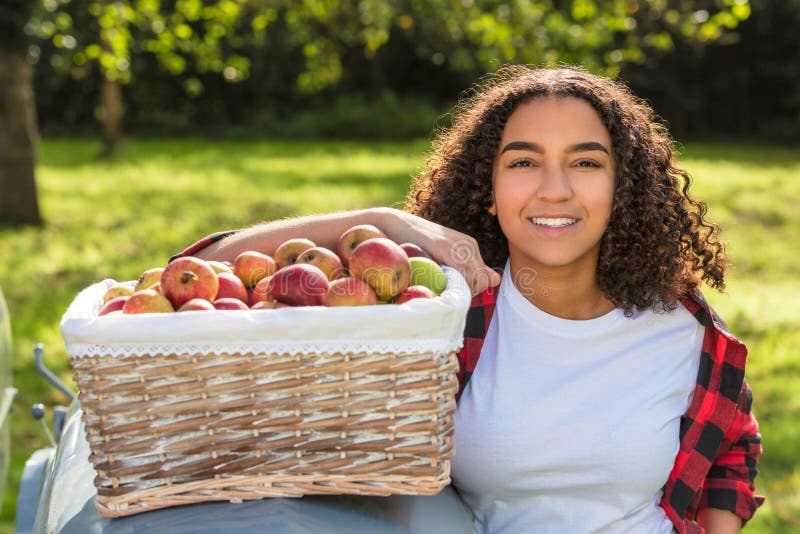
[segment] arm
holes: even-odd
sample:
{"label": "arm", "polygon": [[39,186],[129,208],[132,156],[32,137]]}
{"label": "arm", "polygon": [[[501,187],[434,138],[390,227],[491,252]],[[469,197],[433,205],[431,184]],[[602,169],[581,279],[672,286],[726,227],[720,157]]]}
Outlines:
{"label": "arm", "polygon": [[736,514],[729,511],[715,508],[706,508],[698,511],[697,521],[700,526],[703,527],[708,534],[737,534],[741,531],[742,521]]}
{"label": "arm", "polygon": [[272,255],[277,247],[286,240],[297,237],[308,238],[318,245],[336,251],[339,236],[353,226],[360,224],[372,224],[386,233],[388,237],[399,243],[412,242],[423,248],[439,263],[451,266],[463,274],[475,295],[490,286],[495,286],[500,283],[500,275],[484,264],[476,240],[470,236],[397,209],[387,208],[371,208],[369,209],[307,216],[264,223],[240,231],[194,253],[198,258],[231,261],[244,250],[256,250]]}

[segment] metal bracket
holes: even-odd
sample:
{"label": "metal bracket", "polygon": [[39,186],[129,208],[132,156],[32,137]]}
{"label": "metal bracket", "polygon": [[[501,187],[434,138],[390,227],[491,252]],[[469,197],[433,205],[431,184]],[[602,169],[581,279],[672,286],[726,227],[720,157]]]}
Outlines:
{"label": "metal bracket", "polygon": [[41,343],[37,343],[34,348],[34,356],[35,366],[39,373],[45,377],[51,384],[62,392],[70,401],[74,400],[75,394],[59,380],[57,376],[48,369],[43,362],[43,346]]}

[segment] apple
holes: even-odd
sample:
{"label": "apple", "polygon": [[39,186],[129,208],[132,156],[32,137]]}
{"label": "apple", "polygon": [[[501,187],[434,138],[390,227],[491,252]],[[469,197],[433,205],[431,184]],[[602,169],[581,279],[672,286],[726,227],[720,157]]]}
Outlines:
{"label": "apple", "polygon": [[274,258],[278,269],[281,269],[291,265],[295,264],[299,256],[304,252],[309,249],[316,247],[316,245],[313,241],[303,238],[294,238],[286,241],[277,248],[274,254]]}
{"label": "apple", "polygon": [[123,296],[129,296],[133,293],[133,289],[130,285],[118,284],[108,288],[104,294],[103,299],[104,304],[115,298]]}
{"label": "apple", "polygon": [[411,285],[404,290],[395,298],[394,303],[397,304],[401,304],[410,300],[418,298],[433,298],[438,297],[436,293],[428,287],[420,285]]}
{"label": "apple", "polygon": [[216,309],[214,305],[207,300],[200,298],[193,298],[180,306],[177,311],[179,312],[196,311],[211,311]]}
{"label": "apple", "polygon": [[445,290],[447,283],[447,279],[444,271],[439,264],[430,259],[422,257],[408,258],[411,266],[410,285],[421,285],[430,289],[439,295]]}
{"label": "apple", "polygon": [[343,265],[339,257],[332,251],[323,247],[314,247],[305,251],[297,258],[296,263],[301,264],[308,264],[316,266],[323,271],[329,280],[334,280],[340,278],[344,273]]}
{"label": "apple", "polygon": [[144,289],[133,293],[124,304],[122,310],[124,314],[159,313],[174,312],[173,304],[163,295],[151,289]]}
{"label": "apple", "polygon": [[217,277],[219,286],[216,299],[227,298],[233,298],[238,299],[243,302],[248,302],[248,294],[247,289],[241,280],[236,275],[229,271],[227,272],[218,272]]}
{"label": "apple", "polygon": [[274,309],[286,307],[290,305],[275,301],[260,301],[252,305],[250,309],[252,310],[269,309]]}
{"label": "apple", "polygon": [[278,270],[271,278],[267,287],[266,300],[276,300],[294,306],[317,306],[322,305],[329,288],[329,280],[320,269],[312,265],[306,264],[294,264]]}
{"label": "apple", "polygon": [[336,279],[331,283],[325,298],[324,304],[327,306],[346,306],[373,305],[377,304],[377,296],[372,288],[365,282],[357,278],[350,277]]}
{"label": "apple", "polygon": [[189,256],[178,258],[169,263],[164,270],[161,279],[161,291],[172,303],[176,308],[180,308],[184,303],[196,298],[212,301],[216,298],[219,286],[217,275],[207,262],[197,258]]}
{"label": "apple", "polygon": [[275,262],[272,257],[257,251],[245,251],[238,255],[233,263],[233,272],[242,282],[248,288],[252,288],[262,279],[274,273],[276,269]]}
{"label": "apple", "polygon": [[144,289],[150,288],[153,285],[161,280],[161,277],[164,271],[164,267],[159,267],[146,270],[140,275],[134,288],[134,292]]}
{"label": "apple", "polygon": [[417,245],[412,243],[403,243],[399,245],[406,253],[409,258],[416,257],[422,257],[432,259],[430,255],[423,249]]}
{"label": "apple", "polygon": [[352,227],[343,233],[338,240],[337,252],[341,260],[345,266],[349,265],[351,254],[359,244],[369,239],[376,238],[386,238],[387,236],[379,229],[372,225],[364,224]]}
{"label": "apple", "polygon": [[212,303],[207,300],[200,298],[194,298],[184,303],[181,307],[176,310],[177,312],[198,311],[212,311],[216,309]]}
{"label": "apple", "polygon": [[213,307],[218,310],[248,310],[249,306],[239,299],[235,298],[223,297],[225,298],[219,298],[214,301]]}
{"label": "apple", "polygon": [[120,296],[113,298],[105,303],[99,311],[98,316],[103,316],[108,314],[114,311],[121,311],[127,301],[131,297],[128,295],[126,296]]}
{"label": "apple", "polygon": [[163,294],[163,292],[161,290],[161,284],[162,283],[158,282],[146,289],[151,289],[157,292],[158,293]]}
{"label": "apple", "polygon": [[231,273],[233,272],[231,267],[225,263],[218,261],[212,260],[208,260],[207,262],[217,274],[223,273],[224,272]]}
{"label": "apple", "polygon": [[259,302],[267,301],[267,288],[271,278],[271,276],[267,276],[269,277],[264,278],[257,283],[255,287],[248,290],[248,298],[247,303],[251,306]]}
{"label": "apple", "polygon": [[352,276],[362,279],[373,288],[380,300],[390,300],[409,286],[411,266],[405,252],[394,242],[387,238],[373,238],[362,242],[353,250],[350,259],[350,272]]}

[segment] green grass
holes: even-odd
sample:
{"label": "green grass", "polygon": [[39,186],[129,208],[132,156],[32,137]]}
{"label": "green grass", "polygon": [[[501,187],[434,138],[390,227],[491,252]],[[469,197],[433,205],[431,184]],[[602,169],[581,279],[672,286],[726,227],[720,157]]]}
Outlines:
{"label": "green grass", "polygon": [[[47,223],[44,227],[0,228],[0,283],[10,308],[14,341],[14,384],[21,391],[12,418],[13,442],[11,474],[0,518],[0,532],[12,530],[17,485],[25,459],[36,448],[47,445],[43,433],[27,415],[32,402],[63,403],[63,399],[33,371],[32,344],[44,342],[47,362],[66,382],[72,378],[58,328],[60,317],[78,290],[102,278],[133,279],[146,268],[163,264],[171,254],[209,232],[290,216],[380,205],[400,205],[407,189],[410,174],[424,163],[425,143],[290,142],[264,141],[130,140],[118,161],[95,160],[99,144],[83,140],[46,140],[41,144],[38,183],[42,210]],[[748,532],[800,532],[800,361],[800,310],[795,301],[800,292],[799,214],[795,206],[800,204],[800,157],[795,151],[755,146],[693,144],[686,147],[683,162],[695,178],[695,193],[709,202],[711,217],[723,224],[733,263],[726,295],[706,294],[731,327],[750,347],[749,379],[754,389],[765,449],[757,486],[769,499],[747,528]]]}

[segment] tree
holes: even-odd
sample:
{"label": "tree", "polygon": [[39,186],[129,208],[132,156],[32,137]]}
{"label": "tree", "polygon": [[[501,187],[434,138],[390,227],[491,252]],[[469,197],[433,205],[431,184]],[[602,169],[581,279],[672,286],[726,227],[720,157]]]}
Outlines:
{"label": "tree", "polygon": [[0,79],[0,121],[3,126],[0,130],[0,222],[16,224],[23,223],[40,223],[41,219],[36,192],[35,175],[35,155],[38,133],[36,125],[36,113],[32,85],[32,70],[26,58],[26,39],[21,29],[31,14],[33,3],[26,0],[5,0],[0,7]]}

